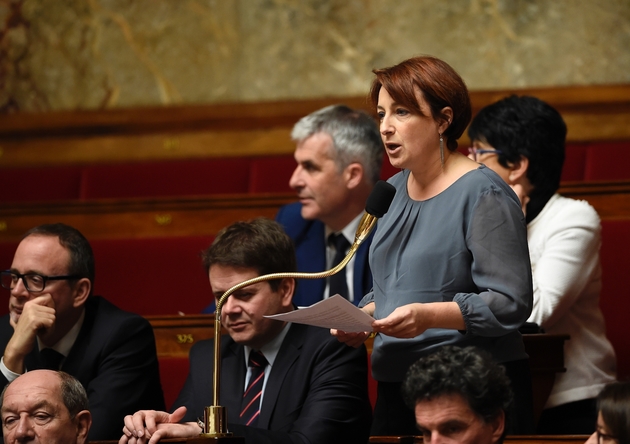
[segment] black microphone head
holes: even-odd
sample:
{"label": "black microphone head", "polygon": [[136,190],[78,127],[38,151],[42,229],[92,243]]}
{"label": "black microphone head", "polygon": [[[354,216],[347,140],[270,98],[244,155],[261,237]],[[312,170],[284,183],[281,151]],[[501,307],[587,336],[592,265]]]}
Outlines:
{"label": "black microphone head", "polygon": [[394,197],[396,191],[394,186],[387,182],[379,179],[367,200],[366,207],[366,212],[378,218],[382,217],[387,212]]}

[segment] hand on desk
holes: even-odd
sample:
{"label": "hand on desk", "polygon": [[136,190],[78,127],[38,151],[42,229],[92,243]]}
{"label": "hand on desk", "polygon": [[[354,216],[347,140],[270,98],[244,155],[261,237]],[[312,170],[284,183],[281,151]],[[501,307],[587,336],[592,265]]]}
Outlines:
{"label": "hand on desk", "polygon": [[137,412],[133,415],[127,415],[124,419],[123,436],[119,439],[119,444],[156,444],[160,439],[169,438],[190,438],[198,436],[201,432],[201,428],[194,422],[184,423],[179,423],[187,411],[186,407],[180,407],[171,414],[162,411],[148,410],[142,410]]}

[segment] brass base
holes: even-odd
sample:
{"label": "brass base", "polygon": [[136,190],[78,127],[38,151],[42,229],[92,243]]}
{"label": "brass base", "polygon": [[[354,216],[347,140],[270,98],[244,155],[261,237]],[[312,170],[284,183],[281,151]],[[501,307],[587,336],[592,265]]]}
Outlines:
{"label": "brass base", "polygon": [[232,436],[232,433],[227,431],[227,409],[222,406],[207,406],[204,410],[204,429],[200,436],[203,437],[225,437]]}

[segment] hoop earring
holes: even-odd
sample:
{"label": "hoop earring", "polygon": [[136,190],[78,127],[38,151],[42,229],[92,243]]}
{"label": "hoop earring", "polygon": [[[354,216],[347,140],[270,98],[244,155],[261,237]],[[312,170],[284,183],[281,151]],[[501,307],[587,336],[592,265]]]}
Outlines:
{"label": "hoop earring", "polygon": [[440,134],[439,143],[440,152],[441,164],[443,168],[444,166],[444,153],[443,138],[442,134]]}

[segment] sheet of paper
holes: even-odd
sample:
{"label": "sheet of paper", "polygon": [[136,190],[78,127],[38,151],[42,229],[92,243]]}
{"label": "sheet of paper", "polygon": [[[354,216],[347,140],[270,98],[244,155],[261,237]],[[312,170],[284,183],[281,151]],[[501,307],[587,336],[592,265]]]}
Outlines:
{"label": "sheet of paper", "polygon": [[335,296],[325,299],[311,306],[301,308],[287,313],[265,316],[267,318],[310,325],[327,328],[333,328],[349,332],[359,332],[372,331],[371,325],[374,319],[366,313],[341,296],[336,294]]}

